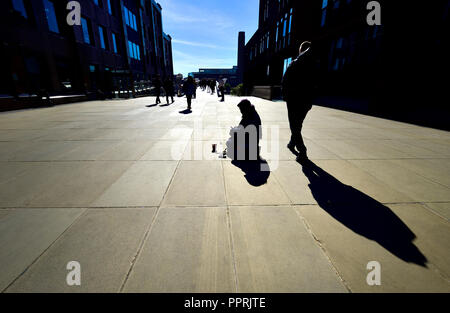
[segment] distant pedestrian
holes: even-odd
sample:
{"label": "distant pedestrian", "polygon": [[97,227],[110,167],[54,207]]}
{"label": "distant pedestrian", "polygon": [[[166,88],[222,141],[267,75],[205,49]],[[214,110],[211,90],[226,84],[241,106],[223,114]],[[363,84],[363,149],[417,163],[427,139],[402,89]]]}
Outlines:
{"label": "distant pedestrian", "polygon": [[221,80],[219,84],[219,88],[220,94],[222,99],[219,101],[224,102],[225,100],[225,84],[223,80]]}
{"label": "distant pedestrian", "polygon": [[156,104],[157,104],[161,103],[160,96],[161,92],[162,82],[159,75],[156,75],[155,79],[153,81],[153,86],[155,87],[156,97]]}
{"label": "distant pedestrian", "polygon": [[214,79],[213,81],[212,78],[209,83],[209,84],[211,91],[212,96],[215,92],[216,83]]}
{"label": "distant pedestrian", "polygon": [[194,79],[190,76],[189,76],[183,86],[183,90],[187,98],[188,110],[191,110],[192,97],[195,92],[195,84]]}
{"label": "distant pedestrian", "polygon": [[[287,104],[288,115],[291,132],[291,139],[287,146],[291,151],[297,154],[297,161],[302,162],[307,160],[307,149],[304,143],[301,133],[303,122],[307,114],[312,107],[312,103],[315,92],[315,64],[310,41],[304,41],[299,48],[299,56],[291,63],[283,77],[282,88],[283,98]],[[298,155],[295,150],[298,149]]]}
{"label": "distant pedestrian", "polygon": [[166,95],[166,100],[168,105],[169,103],[169,97],[171,97],[172,102],[170,103],[174,103],[174,86],[173,81],[169,78],[171,77],[167,77],[164,82],[164,88]]}

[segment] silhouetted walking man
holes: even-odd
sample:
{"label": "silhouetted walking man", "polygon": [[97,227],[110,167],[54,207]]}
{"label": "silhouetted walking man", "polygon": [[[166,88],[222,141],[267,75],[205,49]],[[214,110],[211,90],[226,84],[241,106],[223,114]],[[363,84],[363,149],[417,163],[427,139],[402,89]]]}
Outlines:
{"label": "silhouetted walking man", "polygon": [[153,86],[155,87],[156,97],[156,104],[162,103],[161,102],[160,98],[162,83],[159,75],[156,75],[155,79],[153,81]]}
{"label": "silhouetted walking man", "polygon": [[166,95],[166,99],[168,105],[169,103],[169,98],[170,96],[173,104],[174,102],[174,87],[173,82],[169,77],[165,79],[164,84],[164,88]]}
{"label": "silhouetted walking man", "polygon": [[287,104],[288,115],[291,132],[291,139],[287,146],[291,151],[297,154],[295,150],[298,149],[297,161],[301,162],[307,160],[307,149],[303,141],[301,133],[303,122],[308,112],[312,107],[312,103],[315,92],[314,90],[315,86],[315,67],[313,55],[311,49],[311,42],[306,41],[301,44],[299,51],[299,55],[289,66],[284,75],[282,83],[283,98]]}
{"label": "silhouetted walking man", "polygon": [[190,76],[189,76],[183,86],[183,90],[187,98],[188,110],[191,110],[191,107],[192,97],[195,92],[196,87],[193,78]]}

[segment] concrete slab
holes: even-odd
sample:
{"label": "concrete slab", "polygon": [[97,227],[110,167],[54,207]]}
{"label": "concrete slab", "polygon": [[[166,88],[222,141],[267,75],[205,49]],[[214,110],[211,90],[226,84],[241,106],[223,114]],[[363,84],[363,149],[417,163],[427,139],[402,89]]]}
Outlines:
{"label": "concrete slab", "polygon": [[280,185],[291,201],[292,204],[317,204],[317,202],[314,198],[309,187],[309,180],[303,175],[301,165],[295,161],[280,161],[278,167],[273,173]]}
{"label": "concrete slab", "polygon": [[238,167],[228,162],[223,162],[224,173],[226,188],[227,199],[228,205],[274,205],[289,204],[291,203],[288,197],[278,182],[274,175],[269,172],[265,172],[261,171],[259,165],[251,171],[246,173]]}
{"label": "concrete slab", "polygon": [[[438,273],[433,269],[406,262],[392,254],[378,243],[354,232],[335,219],[318,206],[301,206],[296,209],[304,218],[313,233],[331,259],[335,267],[352,292],[449,292],[450,284]],[[365,269],[370,261],[378,261],[381,266],[381,286],[369,286],[366,281],[369,270]],[[405,221],[412,232],[417,233],[417,225],[410,224]],[[422,246],[418,247],[419,253],[424,253]],[[379,225],[378,231],[383,232],[383,225]],[[412,244],[417,245],[414,240]],[[409,246],[413,249],[411,242]],[[366,223],[370,221],[360,221]],[[394,214],[398,213],[397,209]]]}
{"label": "concrete slab", "polygon": [[131,272],[124,289],[125,292],[232,292],[236,291],[231,249],[225,207],[205,208],[193,207],[191,208],[161,208],[147,240]]}
{"label": "concrete slab", "polygon": [[163,202],[164,206],[222,206],[226,204],[224,183],[223,176],[222,162],[208,161],[181,161]]}
{"label": "concrete slab", "polygon": [[392,162],[396,164],[401,167],[408,169],[432,181],[450,188],[450,159],[413,159],[411,160],[393,160]]}
{"label": "concrete slab", "polygon": [[108,187],[122,175],[130,166],[131,162],[51,162],[49,163],[40,163],[24,174],[5,184],[0,188],[0,205],[6,207],[86,207],[93,201]]}
{"label": "concrete slab", "polygon": [[[10,292],[118,292],[121,287],[130,268],[144,235],[150,224],[156,210],[151,208],[147,209],[128,209],[89,210],[60,238],[18,279],[5,291]],[[81,269],[81,286],[69,286],[66,281],[66,277],[69,272],[66,268],[69,261],[76,261],[80,263]]]}
{"label": "concrete slab", "polygon": [[236,265],[238,292],[251,292],[255,293],[276,292],[346,292],[346,289],[326,256],[316,243],[299,217],[292,208],[288,207],[277,206],[277,207],[230,207],[231,225]]}
{"label": "concrete slab", "polygon": [[136,161],[140,159],[150,148],[154,142],[152,141],[142,141],[144,140],[136,141],[130,141],[126,140],[124,141],[120,141],[109,149],[97,156],[96,160],[113,161]]}
{"label": "concrete slab", "polygon": [[381,159],[392,158],[396,159],[401,158],[412,158],[412,156],[390,147],[383,144],[383,140],[323,140],[317,141],[317,143],[344,159]]}
{"label": "concrete slab", "polygon": [[426,207],[427,207],[440,216],[444,218],[448,221],[450,220],[450,203],[446,202],[448,203],[426,203]]}
{"label": "concrete slab", "polygon": [[176,141],[153,141],[151,147],[149,147],[145,154],[139,159],[143,161],[150,160],[167,160],[174,161],[181,160],[183,154],[186,149],[188,142],[187,140],[180,140]]}
{"label": "concrete slab", "polygon": [[12,210],[0,210],[0,247],[0,262],[2,270],[0,272],[0,291],[4,291],[8,286],[24,272],[84,211],[84,209],[37,209],[33,210],[21,209],[16,209]]}
{"label": "concrete slab", "polygon": [[[330,175],[331,175],[343,184],[348,185],[369,196],[382,203],[390,203],[415,202],[412,198],[398,191],[394,188],[387,186],[384,182],[369,174],[364,169],[360,168],[345,160],[318,160],[314,163]],[[353,199],[347,199],[351,202]]]}
{"label": "concrete slab", "polygon": [[450,193],[448,188],[433,182],[417,174],[390,161],[378,160],[352,160],[351,163],[368,172],[390,187],[395,189],[404,194],[417,201],[425,202],[444,201],[450,201]]}
{"label": "concrete slab", "polygon": [[104,191],[91,205],[94,207],[115,207],[138,206],[159,206],[173,176],[178,162],[174,161],[147,161],[145,162],[137,162],[127,169],[120,178]]}

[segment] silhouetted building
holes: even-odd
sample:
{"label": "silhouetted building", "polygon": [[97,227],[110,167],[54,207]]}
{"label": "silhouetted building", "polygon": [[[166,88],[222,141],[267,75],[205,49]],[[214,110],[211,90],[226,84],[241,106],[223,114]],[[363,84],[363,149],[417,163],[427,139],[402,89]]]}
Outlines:
{"label": "silhouetted building", "polygon": [[245,61],[244,82],[248,91],[267,98],[279,97],[279,88],[284,72],[291,60],[297,56],[300,43],[306,40],[312,40],[320,74],[319,85],[321,95],[326,96],[361,99],[366,101],[354,101],[356,110],[370,112],[390,112],[403,115],[426,106],[437,107],[439,100],[446,96],[444,93],[446,80],[439,77],[448,73],[449,55],[449,0],[444,0],[406,4],[396,1],[378,1],[381,5],[381,25],[368,26],[367,19],[369,12],[366,0],[330,0],[314,1],[292,0],[260,0],[258,29],[246,45],[245,52]]}
{"label": "silhouetted building", "polygon": [[170,36],[164,35],[161,19],[161,6],[152,0],[79,0],[81,7],[81,25],[69,26],[65,19],[69,12],[66,8],[68,1],[62,0],[5,0],[1,5],[0,21],[1,47],[2,51],[1,68],[0,94],[10,94],[33,93],[40,88],[54,94],[96,92],[100,90],[105,93],[115,90],[133,90],[138,82],[150,80],[156,73],[163,77],[167,75],[173,75]]}
{"label": "silhouetted building", "polygon": [[237,66],[233,66],[233,68],[229,69],[201,69],[200,68],[198,72],[193,72],[188,75],[191,76],[196,79],[202,80],[203,79],[214,79],[218,81],[222,79],[226,78],[228,83],[233,87],[237,86],[240,82],[238,74],[238,68]]}
{"label": "silhouetted building", "polygon": [[245,69],[245,32],[239,32],[238,41],[238,60],[237,64],[238,70],[238,75],[239,83],[243,83],[243,77]]}

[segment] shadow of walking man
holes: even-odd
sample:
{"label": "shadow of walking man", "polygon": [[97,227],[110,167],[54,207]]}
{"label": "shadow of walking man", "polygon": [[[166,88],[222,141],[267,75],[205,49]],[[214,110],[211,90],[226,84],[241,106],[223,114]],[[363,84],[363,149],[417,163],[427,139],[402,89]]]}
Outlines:
{"label": "shadow of walking man", "polygon": [[414,233],[387,207],[369,196],[354,188],[344,184],[309,160],[302,163],[304,173],[310,182],[309,186],[313,196],[321,208],[338,221],[356,233],[376,242],[393,254],[404,261],[426,267],[427,259],[412,242],[416,237]]}

